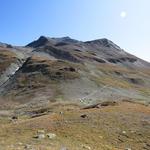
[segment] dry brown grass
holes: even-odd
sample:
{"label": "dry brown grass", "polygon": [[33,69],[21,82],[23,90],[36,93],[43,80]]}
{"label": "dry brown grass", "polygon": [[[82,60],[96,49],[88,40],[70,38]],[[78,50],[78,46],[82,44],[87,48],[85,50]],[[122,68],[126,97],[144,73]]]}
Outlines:
{"label": "dry brown grass", "polygon": [[1,59],[0,64],[0,73],[4,71],[8,66],[9,68],[9,65],[17,60],[16,57],[15,53],[12,52],[7,50],[7,49],[0,48],[0,61]]}
{"label": "dry brown grass", "polygon": [[[83,145],[90,146],[92,150],[123,150],[128,147],[137,150],[142,150],[145,142],[145,144],[150,142],[149,138],[150,132],[149,127],[149,123],[150,107],[142,105],[137,103],[125,102],[121,102],[117,105],[113,106],[104,107],[100,109],[91,109],[83,110],[77,107],[72,104],[68,105],[58,104],[52,106],[54,112],[37,118],[25,119],[21,118],[14,124],[11,123],[3,125],[1,122],[0,135],[0,140],[4,142],[2,146],[6,148],[10,144],[17,145],[17,143],[21,142],[24,144],[30,144],[37,149],[41,147],[41,150],[46,150],[47,147],[53,150],[58,150],[63,146],[69,149],[74,150],[83,150]],[[51,132],[57,135],[56,139],[51,140],[47,139],[39,140],[33,138],[33,137],[39,129],[44,129],[47,133]],[[83,114],[87,114],[87,118],[83,118],[79,117]],[[126,135],[122,135],[122,131],[126,131]]]}

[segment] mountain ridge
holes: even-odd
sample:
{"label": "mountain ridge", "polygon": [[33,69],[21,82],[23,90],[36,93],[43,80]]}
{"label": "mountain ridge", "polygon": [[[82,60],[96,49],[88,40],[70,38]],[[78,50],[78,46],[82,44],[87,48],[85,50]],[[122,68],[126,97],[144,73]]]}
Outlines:
{"label": "mountain ridge", "polygon": [[[75,101],[86,105],[93,104],[99,101],[112,99],[117,100],[129,98],[130,99],[135,99],[148,101],[150,97],[149,93],[150,87],[150,80],[149,76],[150,72],[150,63],[147,62],[126,52],[113,42],[105,38],[101,39],[83,42],[69,38],[71,37],[53,38],[42,36],[40,38],[22,47],[8,46],[1,43],[0,52],[0,66],[1,70],[0,81],[1,84],[0,89],[0,95],[1,99],[10,99],[14,104],[25,105],[29,106],[34,104],[36,106],[45,104],[52,101]],[[7,100],[2,100],[3,103],[7,103]]]}

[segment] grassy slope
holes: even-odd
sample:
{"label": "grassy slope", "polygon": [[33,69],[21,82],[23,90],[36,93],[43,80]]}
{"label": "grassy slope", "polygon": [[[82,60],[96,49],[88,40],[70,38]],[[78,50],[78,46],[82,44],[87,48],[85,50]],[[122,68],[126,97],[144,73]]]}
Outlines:
{"label": "grassy slope", "polygon": [[[150,96],[148,91],[150,91],[150,81],[149,76],[150,70],[146,69],[138,69],[140,70],[126,68],[126,67],[109,64],[97,64],[99,65],[94,65],[96,66],[94,69],[95,72],[94,75],[91,75],[90,79],[94,81],[96,83],[100,85],[107,85],[110,87],[128,89],[130,89],[138,91],[143,95],[146,96]],[[132,82],[132,79],[135,80],[135,83]],[[91,68],[88,70],[91,71]],[[131,82],[130,80],[131,78]]]}
{"label": "grassy slope", "polygon": [[11,52],[9,49],[5,48],[0,48],[0,72],[1,74],[4,70],[5,71],[6,68],[10,66],[10,64],[15,62],[17,59],[17,55],[16,57],[15,53]]}
{"label": "grassy slope", "polygon": [[[56,60],[50,60],[43,57],[34,57],[30,58],[24,68],[19,71],[15,79],[15,83],[13,83],[13,87],[7,95],[7,99],[9,98],[18,103],[24,103],[29,102],[34,99],[36,100],[36,104],[43,100],[43,105],[45,99],[52,101],[56,101],[60,99],[65,100],[75,99],[70,96],[78,96],[79,92],[74,89],[80,88],[82,93],[87,88],[89,88],[91,92],[95,90],[92,86],[92,83],[99,90],[105,85],[111,88],[120,88],[124,89],[128,91],[135,91],[144,97],[148,98],[150,89],[149,82],[150,84],[148,72],[144,73],[131,69],[110,64],[106,64],[92,63],[87,62],[86,64],[74,63],[68,61]],[[129,81],[127,78],[134,78],[138,80],[142,80],[143,83],[139,83],[135,84]],[[84,85],[76,84],[76,79],[81,83],[86,84]],[[76,69],[73,71],[67,70],[70,68]],[[86,78],[90,81],[82,82]],[[69,89],[67,88],[67,84],[70,84]],[[80,97],[85,97],[81,93]],[[61,86],[63,82],[63,87]],[[125,96],[128,97],[128,95]],[[133,97],[134,100],[134,94]],[[93,97],[94,99],[94,94]]]}
{"label": "grassy slope", "polygon": [[[6,117],[0,124],[0,140],[1,150],[6,149],[12,150],[16,150],[18,147],[22,150],[25,144],[29,144],[38,150],[58,150],[62,147],[66,147],[72,150],[80,150],[87,149],[83,147],[89,146],[93,150],[123,150],[126,148],[131,148],[134,150],[141,150],[145,148],[150,142],[150,107],[143,105],[135,103],[125,102],[121,102],[115,106],[110,106],[97,109],[92,109],[82,110],[79,106],[71,104],[62,104],[50,105],[48,108],[51,113],[40,117],[35,118],[31,118],[28,116],[21,116],[16,123],[10,123]],[[56,139],[50,140],[47,138],[42,140],[34,139],[33,137],[39,129],[44,129],[48,133],[54,133],[57,135]],[[86,118],[81,118],[80,116],[85,113],[88,117]],[[126,130],[126,134],[121,133]],[[21,142],[23,144],[18,144]]]}

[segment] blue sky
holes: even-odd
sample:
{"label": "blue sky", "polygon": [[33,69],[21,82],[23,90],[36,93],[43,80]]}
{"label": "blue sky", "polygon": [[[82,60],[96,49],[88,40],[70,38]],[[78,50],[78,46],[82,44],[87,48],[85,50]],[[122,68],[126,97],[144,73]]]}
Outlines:
{"label": "blue sky", "polygon": [[146,60],[150,61],[150,8],[150,0],[0,0],[0,41],[17,45],[25,45],[39,37],[40,35],[44,35],[52,37],[56,37],[69,36],[76,39],[85,41],[88,40],[103,38],[107,38],[113,41],[127,51],[133,54]]}

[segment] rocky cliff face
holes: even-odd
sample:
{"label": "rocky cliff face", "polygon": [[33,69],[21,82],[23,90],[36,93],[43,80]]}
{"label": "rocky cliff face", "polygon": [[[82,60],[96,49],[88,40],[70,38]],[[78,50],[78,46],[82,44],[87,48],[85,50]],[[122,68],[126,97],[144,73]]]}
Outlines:
{"label": "rocky cliff face", "polygon": [[42,105],[48,102],[59,101],[74,101],[88,105],[88,104],[92,104],[102,100],[107,100],[111,99],[116,100],[127,99],[135,99],[149,101],[150,97],[150,65],[149,63],[134,56],[121,49],[121,48],[108,39],[102,39],[84,42],[72,39],[68,37],[60,38],[51,38],[42,36],[37,40],[32,42],[24,47],[17,47],[6,44],[0,43],[0,89],[1,101],[5,100],[4,104],[8,99],[19,104],[28,105],[32,104],[37,105]]}

